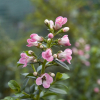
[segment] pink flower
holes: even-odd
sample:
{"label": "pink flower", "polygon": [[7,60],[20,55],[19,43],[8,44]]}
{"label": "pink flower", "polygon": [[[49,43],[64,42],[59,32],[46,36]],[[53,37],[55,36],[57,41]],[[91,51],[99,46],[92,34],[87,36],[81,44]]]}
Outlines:
{"label": "pink flower", "polygon": [[43,41],[43,37],[41,37],[36,34],[31,34],[30,36],[33,42],[38,41]]}
{"label": "pink flower", "polygon": [[36,80],[36,84],[39,85],[43,85],[44,88],[49,88],[51,83],[53,82],[53,78],[48,74],[47,73],[43,74],[40,78],[39,76]]}
{"label": "pink flower", "polygon": [[99,92],[99,88],[97,87],[95,87],[94,90],[95,93],[98,93]]}
{"label": "pink flower", "polygon": [[65,17],[63,18],[62,16],[58,16],[60,17],[57,17],[55,23],[55,27],[54,27],[56,30],[62,27],[62,25],[63,25],[67,22],[67,18]]}
{"label": "pink flower", "polygon": [[32,60],[33,58],[34,57],[27,56],[26,53],[22,53],[20,54],[21,58],[19,59],[19,63],[24,64],[23,67],[26,67],[28,62]]}
{"label": "pink flower", "polygon": [[69,46],[71,45],[69,40],[68,35],[64,35],[61,39],[58,40],[58,42],[60,45]]}
{"label": "pink flower", "polygon": [[73,47],[72,50],[74,54],[78,54],[78,51],[76,47]]}
{"label": "pink flower", "polygon": [[84,56],[87,60],[88,58],[89,60],[90,56],[89,54],[85,54]]}
{"label": "pink flower", "polygon": [[85,46],[85,51],[89,51],[90,50],[90,46],[91,45],[87,44]]}
{"label": "pink flower", "polygon": [[72,59],[71,54],[72,54],[72,50],[70,49],[65,49],[64,52],[58,53],[58,58],[62,61],[68,60],[66,61],[70,64],[71,64],[70,61]]}
{"label": "pink flower", "polygon": [[78,54],[80,55],[84,55],[84,54],[83,50],[78,50]]}
{"label": "pink flower", "polygon": [[25,45],[29,47],[36,46],[38,46],[38,42],[36,40],[34,43],[32,39],[27,39],[28,45]]}
{"label": "pink flower", "polygon": [[53,38],[55,36],[51,33],[49,33],[48,36],[48,38]]}
{"label": "pink flower", "polygon": [[63,30],[63,32],[65,32],[69,31],[69,27],[65,27],[61,30]]}
{"label": "pink flower", "polygon": [[48,61],[51,62],[49,61],[53,61],[53,58],[51,49],[48,49],[44,52],[42,52],[42,57]]}

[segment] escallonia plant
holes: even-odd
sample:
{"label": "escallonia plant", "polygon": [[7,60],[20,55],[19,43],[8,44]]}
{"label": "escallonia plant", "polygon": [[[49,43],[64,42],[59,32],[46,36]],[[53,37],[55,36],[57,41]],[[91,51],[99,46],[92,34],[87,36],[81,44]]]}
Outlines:
{"label": "escallonia plant", "polygon": [[[68,70],[69,70],[69,68],[65,63],[66,60],[69,64],[71,64],[70,61],[72,58],[71,53],[72,55],[72,50],[68,48],[63,51],[60,50],[53,54],[53,52],[52,48],[55,46],[69,46],[71,45],[69,40],[68,35],[64,35],[64,36],[58,39],[54,39],[58,34],[66,32],[69,30],[69,27],[66,27],[62,28],[62,24],[63,25],[67,22],[67,18],[65,17],[60,16],[56,18],[55,23],[51,20],[46,19],[44,22],[47,27],[48,27],[49,33],[45,38],[42,37],[35,33],[34,33],[30,35],[30,39],[27,39],[27,43],[29,43],[25,46],[29,47],[33,47],[34,46],[42,50],[41,55],[40,53],[39,58],[32,50],[26,51],[20,54],[21,57],[18,62],[18,66],[23,66],[23,68],[30,64],[33,70],[33,73],[25,73],[21,74],[24,75],[26,80],[22,87],[20,87],[18,83],[16,81],[12,80],[8,82],[9,87],[16,92],[14,97],[7,97],[3,99],[6,100],[43,100],[48,100],[48,96],[57,95],[67,94],[68,88],[64,83],[63,81],[69,78],[69,77],[66,73],[62,73],[58,72],[56,74],[51,72],[47,73],[45,71],[48,67],[57,66],[59,65],[60,66]],[[33,81],[32,85],[29,88],[29,92],[26,92],[25,89],[30,79],[34,80]],[[38,64],[38,67],[35,66],[35,64]]]}

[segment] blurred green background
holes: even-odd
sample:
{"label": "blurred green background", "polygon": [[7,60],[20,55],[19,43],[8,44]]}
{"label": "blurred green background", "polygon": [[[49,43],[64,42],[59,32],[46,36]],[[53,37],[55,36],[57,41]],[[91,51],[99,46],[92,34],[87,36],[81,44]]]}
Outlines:
{"label": "blurred green background", "polygon": [[[34,47],[30,48],[26,47],[27,43],[27,39],[28,39],[31,33],[36,33],[40,35],[41,36],[46,36],[48,33],[47,27],[43,24],[45,19],[50,19],[54,21],[56,17],[61,16],[66,17],[68,18],[68,22],[64,26],[70,27],[70,29],[67,33],[69,37],[70,41],[72,45],[68,48],[73,48],[75,43],[78,39],[82,38],[85,40],[86,44],[89,44],[91,48],[88,53],[89,53],[90,57],[88,60],[90,62],[90,66],[87,66],[83,64],[81,59],[79,55],[74,55],[73,53],[73,58],[71,62],[72,64],[68,66],[72,69],[68,72],[70,79],[66,81],[66,85],[69,87],[69,91],[67,95],[58,98],[60,98],[66,100],[100,100],[100,84],[97,83],[97,80],[100,79],[100,0],[0,0],[0,97],[1,99],[12,94],[13,92],[8,86],[8,81],[13,80],[11,79],[15,80],[21,84],[21,80],[23,80],[23,79],[19,73],[31,71],[30,70],[30,68],[20,68],[22,67],[17,68],[17,61],[19,60],[21,52],[32,49],[33,50],[37,53],[40,51]],[[53,72],[59,71],[64,72],[66,71],[63,69],[57,70],[57,68],[52,68]],[[95,87],[99,89],[99,92],[95,91]],[[59,48],[55,48],[56,50]],[[56,100],[58,99],[57,97]]]}

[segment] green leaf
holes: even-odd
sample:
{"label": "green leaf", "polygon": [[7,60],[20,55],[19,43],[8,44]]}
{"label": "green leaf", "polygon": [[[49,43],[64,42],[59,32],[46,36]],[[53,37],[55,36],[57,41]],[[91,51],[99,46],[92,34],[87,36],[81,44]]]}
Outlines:
{"label": "green leaf", "polygon": [[52,86],[49,90],[56,93],[63,94],[67,94],[67,92],[65,90],[57,88],[52,88]]}
{"label": "green leaf", "polygon": [[8,86],[12,89],[18,92],[20,91],[20,87],[16,81],[12,80],[11,79],[8,83]]}
{"label": "green leaf", "polygon": [[62,76],[63,75],[59,72],[57,72],[56,77],[56,81],[60,80]]}
{"label": "green leaf", "polygon": [[17,63],[17,67],[24,65],[18,62]]}
{"label": "green leaf", "polygon": [[30,88],[30,94],[34,93],[35,89],[35,84],[33,84]]}
{"label": "green leaf", "polygon": [[68,66],[63,62],[57,59],[54,59],[55,62],[59,65],[63,67],[68,70],[70,70]]}
{"label": "green leaf", "polygon": [[22,90],[24,90],[28,83],[29,79],[30,78],[25,78],[25,79],[22,86]]}
{"label": "green leaf", "polygon": [[37,72],[38,72],[42,69],[42,65],[41,65],[37,68]]}
{"label": "green leaf", "polygon": [[62,75],[61,80],[65,80],[69,78],[70,78],[66,73],[62,73]]}
{"label": "green leaf", "polygon": [[42,96],[43,98],[46,97],[54,95],[58,95],[56,93],[48,92],[50,93],[46,93]]}
{"label": "green leaf", "polygon": [[16,100],[14,98],[10,97],[6,97],[3,99],[0,100]]}
{"label": "green leaf", "polygon": [[50,85],[52,86],[48,89],[51,91],[55,93],[63,94],[67,94],[68,88],[68,87],[62,84],[53,84],[55,85]]}
{"label": "green leaf", "polygon": [[26,77],[27,79],[27,77],[30,78],[37,78],[32,74],[34,73],[22,73],[22,75]]}

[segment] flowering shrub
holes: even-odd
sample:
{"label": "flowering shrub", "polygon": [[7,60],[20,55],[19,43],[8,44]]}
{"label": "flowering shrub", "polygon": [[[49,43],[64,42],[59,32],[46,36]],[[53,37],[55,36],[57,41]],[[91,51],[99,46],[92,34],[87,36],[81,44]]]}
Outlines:
{"label": "flowering shrub", "polygon": [[74,55],[78,55],[80,60],[84,65],[89,66],[90,66],[90,62],[88,60],[90,57],[89,53],[90,49],[90,45],[88,44],[86,44],[85,40],[83,38],[79,38],[81,39],[77,40],[77,42],[75,42],[75,47],[72,48],[73,53]]}
{"label": "flowering shrub", "polygon": [[[67,94],[67,92],[68,88],[63,84],[61,84],[61,81],[63,81],[69,78],[69,76],[65,73],[63,73],[57,72],[55,77],[55,74],[51,72],[47,73],[45,71],[46,68],[53,66],[58,66],[58,65],[68,70],[69,70],[69,68],[65,63],[64,61],[66,60],[70,65],[72,63],[70,62],[72,58],[71,53],[72,55],[72,50],[68,48],[63,51],[56,51],[58,52],[54,54],[52,48],[55,46],[66,46],[66,47],[71,45],[69,40],[68,35],[64,35],[62,38],[58,39],[55,40],[54,37],[59,34],[62,33],[66,32],[70,29],[68,27],[62,28],[61,27],[67,22],[67,18],[63,18],[62,16],[58,16],[55,21],[55,25],[54,26],[54,22],[51,20],[46,19],[44,22],[49,29],[50,33],[44,38],[35,33],[34,33],[30,35],[30,39],[27,39],[28,45],[25,46],[29,47],[33,47],[34,46],[42,50],[41,55],[40,53],[39,58],[32,50],[26,51],[25,51],[20,55],[21,57],[18,62],[18,66],[23,65],[23,67],[29,67],[26,65],[31,65],[32,69],[33,69],[33,73],[25,73],[21,74],[24,75],[26,79],[26,81],[22,87],[22,88],[20,87],[16,81],[12,80],[9,82],[8,83],[9,87],[15,91],[16,91],[16,93],[14,97],[6,97],[5,99],[19,100],[20,99],[27,99],[29,98],[33,100],[43,100],[47,98],[50,96],[60,94]],[[33,82],[32,86],[30,86],[29,91],[29,93],[26,93],[25,89],[29,81],[30,78],[31,80],[32,78]],[[36,64],[40,65],[37,67],[35,67],[35,63]],[[89,49],[87,48],[86,48],[87,50]]]}

